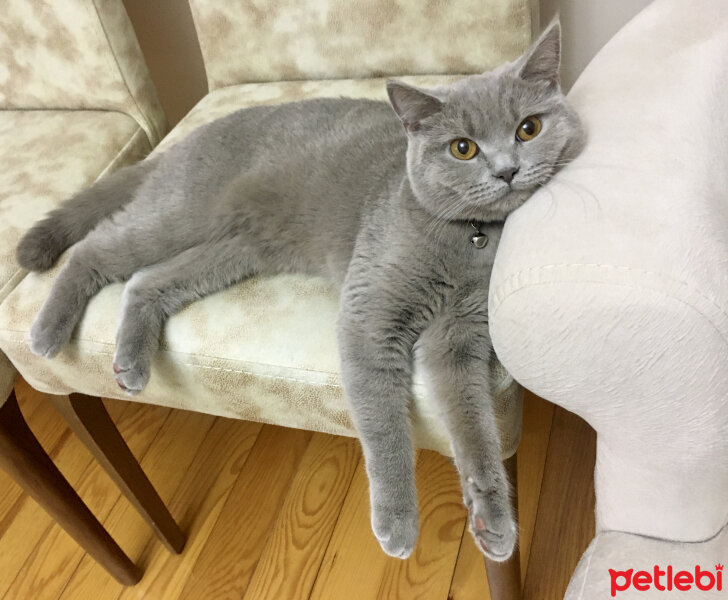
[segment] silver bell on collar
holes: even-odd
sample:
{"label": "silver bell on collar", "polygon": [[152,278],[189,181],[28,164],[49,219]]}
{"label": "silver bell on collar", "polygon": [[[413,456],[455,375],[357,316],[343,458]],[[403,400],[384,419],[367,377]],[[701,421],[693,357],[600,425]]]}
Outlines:
{"label": "silver bell on collar", "polygon": [[471,236],[471,242],[476,248],[480,249],[485,248],[489,240],[487,234],[477,233]]}
{"label": "silver bell on collar", "polygon": [[482,249],[486,247],[488,243],[489,239],[485,233],[481,232],[479,227],[473,222],[469,223],[475,231],[471,236],[470,240],[473,245],[478,249]]}

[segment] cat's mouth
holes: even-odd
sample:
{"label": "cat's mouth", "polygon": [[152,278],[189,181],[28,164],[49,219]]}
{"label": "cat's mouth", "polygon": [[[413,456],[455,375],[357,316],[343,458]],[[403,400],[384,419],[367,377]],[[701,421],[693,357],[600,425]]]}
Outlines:
{"label": "cat's mouth", "polygon": [[509,184],[495,185],[491,182],[472,186],[464,189],[455,187],[450,187],[443,189],[442,201],[437,210],[431,213],[439,220],[449,221],[478,222],[491,222],[504,221],[509,214],[521,206],[535,192],[539,185],[532,182],[527,183],[514,181]]}
{"label": "cat's mouth", "polygon": [[466,220],[474,220],[486,222],[504,220],[512,212],[521,206],[534,192],[537,186],[514,183],[503,187],[488,194],[487,196],[483,194],[470,198],[465,202],[460,216]]}

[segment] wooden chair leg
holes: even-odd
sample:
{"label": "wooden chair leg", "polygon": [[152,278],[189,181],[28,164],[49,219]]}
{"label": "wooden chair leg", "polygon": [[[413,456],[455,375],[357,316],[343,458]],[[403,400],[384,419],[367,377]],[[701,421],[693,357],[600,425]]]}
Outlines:
{"label": "wooden chair leg", "polygon": [[[520,553],[517,546],[515,551],[509,560],[504,562],[496,562],[485,559],[486,571],[492,600],[522,600],[522,590],[520,564]],[[515,455],[505,461],[506,470],[513,485],[514,493],[512,498],[514,514],[518,516],[517,471],[517,463]]]}
{"label": "wooden chair leg", "polygon": [[133,585],[141,579],[141,570],[132,563],[79,497],[50,459],[25,422],[14,394],[0,407],[0,466],[64,528],[84,549],[114,577],[123,585]]}
{"label": "wooden chair leg", "polygon": [[80,394],[72,394],[68,396],[52,396],[51,400],[55,407],[63,416],[71,428],[90,450],[93,455],[154,530],[163,543],[173,552],[180,553],[185,545],[185,536],[175,521],[129,449],[105,408],[101,399]]}

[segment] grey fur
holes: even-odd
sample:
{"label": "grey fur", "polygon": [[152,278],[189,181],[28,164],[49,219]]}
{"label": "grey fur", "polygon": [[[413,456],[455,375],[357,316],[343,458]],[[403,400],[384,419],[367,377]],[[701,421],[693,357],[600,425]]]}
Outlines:
{"label": "grey fur", "polygon": [[[496,70],[427,92],[392,81],[387,88],[396,113],[386,103],[349,99],[320,99],[242,110],[201,128],[162,155],[97,183],[31,229],[18,247],[18,259],[26,268],[46,270],[67,246],[78,241],[30,331],[30,347],[35,353],[51,357],[69,340],[89,298],[110,281],[126,281],[113,368],[119,385],[134,395],[144,388],[165,320],[191,302],[251,276],[295,272],[326,276],[342,288],[339,332],[343,382],[364,451],[370,486],[373,530],[385,552],[404,558],[412,552],[417,534],[417,505],[407,406],[415,345],[422,356],[451,438],[473,534],[487,556],[502,561],[512,554],[517,535],[489,392],[488,361],[492,351],[488,328],[487,299],[490,274],[504,219],[578,151],[582,136],[579,121],[558,88],[559,26],[555,22],[525,56]],[[481,152],[471,161],[459,161],[450,154],[450,141],[464,136],[477,142]],[[523,118],[536,114],[543,122],[542,134],[528,142],[516,141],[515,130]],[[474,219],[491,240],[483,250],[469,244]],[[518,170],[510,184],[498,174]]]}

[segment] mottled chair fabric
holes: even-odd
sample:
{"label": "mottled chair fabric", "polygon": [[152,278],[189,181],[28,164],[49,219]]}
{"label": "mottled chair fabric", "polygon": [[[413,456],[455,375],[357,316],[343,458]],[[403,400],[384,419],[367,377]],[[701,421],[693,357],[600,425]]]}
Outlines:
{"label": "mottled chair fabric", "polygon": [[[530,7],[527,0],[467,0],[454,7],[444,2],[422,4],[416,0],[351,2],[343,0],[312,1],[274,0],[253,3],[190,0],[211,90],[164,142],[160,152],[198,126],[241,107],[321,96],[385,97],[384,75],[430,75],[413,82],[434,85],[453,75],[480,72],[517,56],[528,46],[531,36]],[[222,415],[346,435],[355,435],[341,388],[335,332],[338,298],[324,281],[304,277],[282,276],[250,280],[192,305],[170,319],[146,389],[135,400]],[[122,285],[109,286],[93,299],[71,342],[53,361],[36,357],[27,350],[27,332],[61,265],[48,273],[27,275],[0,306],[0,344],[30,383],[39,390],[60,394],[78,391],[104,397],[125,397],[114,381],[111,368],[116,322]],[[492,366],[505,458],[514,454],[520,438],[521,390],[495,361]],[[451,450],[433,406],[418,377],[412,392],[415,443],[450,455]]]}
{"label": "mottled chair fabric", "polygon": [[[131,25],[120,0],[61,0],[45,3],[22,0],[6,0],[0,12],[0,196],[0,303],[5,299],[26,275],[14,259],[15,247],[23,232],[42,216],[76,191],[90,184],[99,176],[142,158],[157,144],[166,131],[166,121],[149,76]],[[10,396],[16,372],[6,357],[0,353],[0,405]],[[6,320],[1,326],[10,331],[22,324]]]}
{"label": "mottled chair fabric", "polygon": [[[211,90],[164,142],[160,152],[198,126],[241,107],[321,96],[385,97],[383,75],[441,75],[412,81],[428,85],[444,81],[446,75],[484,71],[518,55],[528,46],[531,34],[530,9],[527,0],[467,0],[455,10],[447,3],[430,3],[425,7],[415,0],[354,2],[334,0],[324,2],[276,1],[252,3],[190,0]],[[355,435],[340,384],[335,331],[338,296],[324,281],[301,277],[283,276],[248,281],[190,306],[168,322],[147,389],[136,400],[222,415],[346,435]],[[110,286],[93,299],[70,345],[51,361],[31,355],[26,344],[27,331],[60,266],[47,274],[27,276],[0,307],[0,343],[33,387],[56,394],[78,391],[100,396],[123,397],[110,372],[121,285]],[[514,454],[520,438],[521,391],[508,374],[495,361],[492,367],[505,458]],[[415,443],[450,455],[450,446],[425,390],[418,378],[412,393]]]}
{"label": "mottled chair fabric", "polygon": [[[24,232],[47,212],[100,176],[145,157],[166,132],[166,122],[133,30],[120,0],[55,0],[51,1],[5,0],[0,11],[0,219],[0,305],[28,275],[15,262],[15,247]],[[142,574],[95,518],[46,453],[25,422],[13,390],[17,372],[6,355],[0,352],[0,466],[27,494],[35,499],[83,548],[123,584],[134,584]],[[177,551],[185,539],[109,418],[100,399],[87,398],[81,410],[67,397],[49,397],[95,456],[101,456],[104,467],[173,551]],[[26,325],[8,319],[1,324],[5,331],[19,331]],[[133,489],[119,473],[136,482]],[[144,493],[143,503],[137,493]]]}
{"label": "mottled chair fabric", "polygon": [[[155,355],[149,384],[135,400],[207,413],[350,436],[356,436],[339,379],[339,359],[335,332],[338,308],[338,294],[326,281],[309,277],[290,275],[251,279],[195,303],[170,319],[163,334],[161,350]],[[32,355],[27,344],[27,331],[64,261],[45,274],[29,274],[0,307],[0,343],[33,387],[56,395],[79,391],[96,396],[128,398],[115,382],[111,368],[122,283],[109,286],[92,299],[70,345],[52,360]],[[157,148],[159,153],[201,125],[244,106],[321,96],[387,97],[383,79],[248,84],[223,88],[207,95]],[[522,392],[516,383],[494,359],[492,366],[504,459],[515,454],[520,438]],[[413,393],[413,432],[417,445],[451,455],[450,445],[433,403],[417,373]],[[406,81],[428,85],[446,81],[446,77],[409,77]]]}

